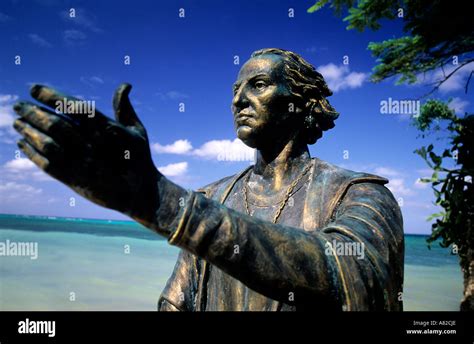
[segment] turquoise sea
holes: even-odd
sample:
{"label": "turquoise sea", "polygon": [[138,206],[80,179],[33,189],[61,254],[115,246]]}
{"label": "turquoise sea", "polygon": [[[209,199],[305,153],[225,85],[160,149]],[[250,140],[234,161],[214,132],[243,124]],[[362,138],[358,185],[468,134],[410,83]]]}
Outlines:
{"label": "turquoise sea", "polygon": [[[158,297],[172,271],[179,251],[157,235],[135,223],[123,221],[89,220],[12,215],[0,215],[0,242],[38,242],[38,257],[0,256],[0,310],[155,310]],[[440,310],[457,311],[462,294],[462,277],[457,256],[451,255],[449,250],[441,248],[436,244],[429,250],[424,236],[406,235],[404,299],[405,310]]]}

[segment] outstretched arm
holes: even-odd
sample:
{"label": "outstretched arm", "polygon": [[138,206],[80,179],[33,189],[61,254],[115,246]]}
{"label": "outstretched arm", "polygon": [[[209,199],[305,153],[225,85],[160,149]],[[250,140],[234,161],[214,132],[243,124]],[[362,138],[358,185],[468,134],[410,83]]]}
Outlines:
{"label": "outstretched arm", "polygon": [[22,137],[18,142],[19,147],[29,159],[48,174],[65,184],[79,194],[97,204],[124,213],[148,227],[157,230],[156,226],[160,226],[165,237],[170,224],[165,221],[171,218],[157,214],[157,209],[165,213],[171,208],[176,208],[186,191],[168,180],[155,167],[151,157],[149,143],[146,131],[134,110],[128,96],[132,85],[123,84],[116,90],[113,100],[115,120],[106,116],[96,109],[91,113],[84,111],[83,100],[66,95],[46,86],[34,85],[31,89],[31,96],[44,106],[22,100],[14,105],[14,110],[20,117],[14,121],[14,127]]}
{"label": "outstretched arm", "polygon": [[[60,114],[49,109],[25,102],[16,103],[15,110],[21,117],[13,125],[24,138],[18,142],[24,153],[42,169],[88,199],[100,205],[122,212],[165,237],[173,244],[213,264],[258,292],[279,301],[309,307],[326,305],[332,308],[345,309],[394,309],[394,295],[401,287],[400,279],[403,263],[397,257],[403,256],[403,239],[398,206],[388,190],[382,186],[373,184],[361,184],[352,186],[347,193],[333,222],[326,227],[311,233],[295,228],[274,224],[231,210],[197,193],[189,192],[168,180],[153,166],[146,132],[131,105],[128,96],[131,86],[124,83],[117,91],[114,98],[115,121],[96,111],[95,116],[88,116],[73,106],[72,112]],[[44,86],[34,86],[31,93],[34,98],[53,109],[59,101],[81,102]],[[328,243],[364,243],[365,259],[327,254]],[[239,253],[234,255],[236,245]]]}

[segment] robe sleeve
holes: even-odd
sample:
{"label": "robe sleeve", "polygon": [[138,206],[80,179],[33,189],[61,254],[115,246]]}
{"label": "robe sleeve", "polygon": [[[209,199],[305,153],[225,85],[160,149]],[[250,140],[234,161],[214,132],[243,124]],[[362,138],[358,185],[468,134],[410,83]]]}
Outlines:
{"label": "robe sleeve", "polygon": [[166,285],[158,301],[158,311],[195,311],[195,306],[199,274],[198,267],[199,262],[198,262],[196,257],[187,252],[182,250],[179,255],[173,272]]}
{"label": "robe sleeve", "polygon": [[[380,184],[366,182],[352,185],[341,200],[331,221],[325,226],[310,232],[298,228],[275,224],[230,209],[197,193],[190,193],[185,206],[179,214],[169,242],[209,262],[254,290],[268,297],[286,304],[293,305],[298,309],[377,310],[397,310],[401,308],[397,300],[403,278],[403,234],[401,213],[397,204],[389,190]],[[183,290],[183,286],[194,283],[195,277],[178,265],[170,283],[177,288],[173,293]],[[347,250],[340,253],[339,247],[363,247],[363,254],[347,254]],[[180,304],[174,302],[175,308],[186,308]]]}

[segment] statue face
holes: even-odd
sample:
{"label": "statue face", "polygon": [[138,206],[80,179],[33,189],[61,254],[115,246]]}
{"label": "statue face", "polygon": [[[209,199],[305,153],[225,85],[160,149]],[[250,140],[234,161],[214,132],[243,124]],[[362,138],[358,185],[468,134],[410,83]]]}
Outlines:
{"label": "statue face", "polygon": [[290,113],[290,104],[293,98],[284,76],[284,66],[281,56],[269,54],[255,57],[246,62],[239,73],[238,79],[234,85],[234,95],[232,103],[232,111],[234,115],[234,124],[238,137],[248,146],[259,149],[277,140],[287,139],[292,134],[297,121],[291,120],[295,113]]}

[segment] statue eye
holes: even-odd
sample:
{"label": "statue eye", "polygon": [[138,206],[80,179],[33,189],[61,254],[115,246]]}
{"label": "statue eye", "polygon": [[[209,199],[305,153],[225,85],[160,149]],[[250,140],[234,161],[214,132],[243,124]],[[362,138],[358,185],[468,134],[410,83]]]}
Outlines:
{"label": "statue eye", "polygon": [[264,89],[267,85],[264,81],[260,80],[256,81],[254,85],[255,89],[259,90],[260,91]]}
{"label": "statue eye", "polygon": [[240,87],[240,84],[234,84],[232,89],[233,93],[234,97],[235,96]]}

